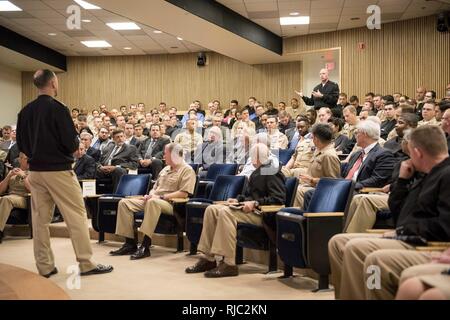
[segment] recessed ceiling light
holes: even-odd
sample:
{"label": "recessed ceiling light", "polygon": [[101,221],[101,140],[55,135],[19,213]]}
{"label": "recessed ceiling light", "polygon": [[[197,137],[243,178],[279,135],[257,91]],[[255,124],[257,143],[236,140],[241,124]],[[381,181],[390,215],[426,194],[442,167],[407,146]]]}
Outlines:
{"label": "recessed ceiling light", "polygon": [[132,22],[118,22],[116,23],[106,23],[106,25],[107,25],[114,30],[137,30],[141,29],[136,23]]}
{"label": "recessed ceiling light", "polygon": [[111,47],[111,46],[107,41],[101,40],[93,40],[89,41],[81,41],[81,43],[87,47],[92,48],[102,48]]}
{"label": "recessed ceiling light", "polygon": [[58,34],[54,33],[48,33],[49,36],[55,36]]}
{"label": "recessed ceiling light", "polygon": [[88,19],[82,19],[81,21],[86,23],[90,23],[92,21]]}
{"label": "recessed ceiling light", "polygon": [[99,7],[94,5],[83,0],[74,0],[76,3],[80,5],[83,9],[90,10],[95,10],[102,9]]}
{"label": "recessed ceiling light", "polygon": [[133,48],[129,47],[125,47],[122,49],[127,50],[131,50]]}
{"label": "recessed ceiling light", "polygon": [[290,13],[289,14],[289,15],[294,16],[298,16],[299,14],[299,12],[292,12]]}
{"label": "recessed ceiling light", "polygon": [[179,37],[176,38],[180,41],[183,41],[183,38]]}
{"label": "recessed ceiling light", "polygon": [[0,11],[23,11],[23,10],[15,5],[9,1],[0,1]]}
{"label": "recessed ceiling light", "polygon": [[154,30],[153,33],[158,34],[164,33],[162,31],[158,30]]}
{"label": "recessed ceiling light", "polygon": [[280,25],[306,25],[310,23],[310,17],[308,16],[299,16],[297,17],[280,17]]}

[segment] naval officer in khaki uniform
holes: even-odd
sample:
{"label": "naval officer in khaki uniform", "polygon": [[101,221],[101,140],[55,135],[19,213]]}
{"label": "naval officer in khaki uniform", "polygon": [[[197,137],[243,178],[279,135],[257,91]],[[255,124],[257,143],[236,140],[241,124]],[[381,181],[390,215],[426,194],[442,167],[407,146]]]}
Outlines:
{"label": "naval officer in khaki uniform", "polygon": [[[150,256],[150,250],[151,240],[161,214],[173,214],[173,206],[169,201],[174,198],[185,198],[194,192],[196,177],[195,173],[191,166],[186,163],[183,158],[183,149],[181,145],[174,143],[165,145],[164,156],[167,166],[161,171],[157,180],[149,194],[141,198],[124,199],[119,202],[117,216],[116,234],[126,238],[126,242],[120,249],[110,252],[111,255],[126,255],[131,254],[131,260],[141,259]],[[139,230],[145,235],[141,245],[138,249],[134,236],[134,213],[144,210],[144,218],[141,226]]]}
{"label": "naval officer in khaki uniform", "polygon": [[310,162],[313,156],[315,148],[313,141],[310,134],[308,134],[300,139],[297,145],[294,153],[289,161],[286,165],[282,167],[282,173],[287,177],[295,177],[299,178],[300,174],[306,174],[310,165]]}
{"label": "naval officer in khaki uniform", "polygon": [[49,226],[53,216],[55,204],[57,205],[66,223],[80,269],[82,275],[106,273],[113,270],[112,266],[97,265],[92,260],[92,250],[89,235],[89,230],[86,211],[80,186],[72,167],[74,159],[73,154],[78,148],[80,142],[71,117],[68,108],[53,98],[57,96],[58,86],[58,80],[55,74],[49,70],[38,70],[34,75],[34,84],[38,89],[39,97],[23,108],[18,116],[17,133],[17,143],[20,151],[27,155],[30,168],[28,179],[31,190],[31,200],[34,237],[34,254],[39,274],[48,277],[58,272],[56,268],[53,253],[51,249]]}
{"label": "naval officer in khaki uniform", "polygon": [[298,187],[294,203],[294,207],[298,207],[303,208],[304,202],[304,196],[307,191],[315,188],[320,178],[325,177],[337,178],[340,177],[340,169],[341,165],[336,150],[334,149],[333,138],[333,132],[331,128],[328,124],[317,124],[313,126],[311,133],[313,136],[313,142],[316,148],[310,163],[308,170],[306,174],[300,174],[301,183]]}
{"label": "naval officer in khaki uniform", "polygon": [[19,155],[19,168],[15,168],[9,171],[8,175],[5,178],[0,184],[0,194],[3,194],[0,198],[0,244],[2,241],[4,228],[12,209],[17,208],[26,209],[27,205],[25,196],[30,190],[30,186],[26,178],[28,174],[28,159],[25,154],[21,153]]}

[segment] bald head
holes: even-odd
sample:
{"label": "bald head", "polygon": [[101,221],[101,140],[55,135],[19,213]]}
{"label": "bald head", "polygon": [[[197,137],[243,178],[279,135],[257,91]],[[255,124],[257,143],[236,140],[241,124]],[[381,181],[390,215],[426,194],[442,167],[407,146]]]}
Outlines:
{"label": "bald head", "polygon": [[39,94],[47,94],[53,96],[57,96],[58,84],[57,78],[54,72],[48,69],[40,69],[35,72],[35,73],[33,77],[33,81],[34,85],[38,88],[39,92]]}
{"label": "bald head", "polygon": [[324,68],[320,70],[320,78],[322,82],[324,82],[328,81],[329,77],[329,73],[328,69]]}

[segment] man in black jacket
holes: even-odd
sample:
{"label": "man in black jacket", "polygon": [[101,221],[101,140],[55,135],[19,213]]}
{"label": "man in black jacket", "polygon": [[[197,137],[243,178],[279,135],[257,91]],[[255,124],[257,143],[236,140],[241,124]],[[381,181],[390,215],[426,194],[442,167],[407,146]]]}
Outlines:
{"label": "man in black jacket", "polygon": [[75,161],[73,169],[77,176],[78,180],[89,179],[94,179],[96,170],[96,163],[94,159],[90,156],[86,154],[86,149],[84,143],[80,143],[79,149],[74,153]]}
{"label": "man in black jacket", "polygon": [[80,143],[71,117],[68,108],[53,98],[57,96],[58,86],[58,80],[55,74],[49,70],[38,70],[34,75],[33,79],[39,93],[38,98],[31,102],[22,109],[18,116],[17,135],[17,142],[20,151],[24,153],[29,159],[30,171],[28,178],[31,188],[31,201],[33,221],[33,238],[35,259],[39,274],[48,277],[57,273],[50,243],[49,225],[52,220],[54,204],[58,207],[66,223],[79,266],[82,275],[106,273],[113,270],[112,266],[97,265],[92,260],[92,250],[90,242],[87,216],[80,186],[75,174],[72,169],[73,155]]}
{"label": "man in black jacket", "polygon": [[[329,243],[329,249],[331,268],[335,281],[336,295],[343,299],[393,299],[401,273],[404,269],[419,264],[428,263],[431,259],[429,253],[414,250],[413,244],[409,244],[405,241],[400,241],[398,236],[409,237],[421,237],[429,241],[450,241],[450,235],[450,180],[450,160],[443,131],[439,127],[426,125],[412,131],[408,145],[411,160],[402,161],[398,180],[389,197],[389,207],[396,221],[396,230],[383,235],[357,234],[338,235],[332,238]],[[374,274],[371,266],[379,266],[379,285],[371,289],[366,286],[370,281],[369,276]],[[414,178],[416,172],[422,173],[424,178]]]}
{"label": "man in black jacket", "polygon": [[138,151],[139,168],[149,168],[151,171],[153,179],[156,180],[160,172],[164,166],[163,157],[164,149],[167,144],[170,143],[170,140],[165,138],[161,137],[160,126],[157,124],[152,124],[150,128],[150,137],[140,144]]}
{"label": "man in black jacket", "polygon": [[83,144],[84,144],[85,148],[85,153],[91,157],[96,161],[94,162],[99,162],[100,160],[101,155],[101,151],[98,149],[91,147],[92,141],[93,136],[89,133],[87,132],[84,132],[80,133],[80,139]]}
{"label": "man in black jacket", "polygon": [[303,100],[306,105],[313,106],[315,110],[319,110],[322,107],[327,107],[331,109],[335,109],[339,96],[339,85],[329,80],[329,71],[326,69],[320,69],[320,75],[321,83],[314,88],[311,97],[309,98],[303,95],[303,92],[296,92]]}
{"label": "man in black jacket", "polygon": [[[237,223],[242,222],[262,226],[262,216],[256,211],[260,205],[279,205],[284,204],[286,195],[284,176],[280,171],[280,167],[276,168],[269,159],[269,150],[266,144],[258,143],[251,149],[251,156],[253,164],[257,169],[251,175],[249,181],[249,187],[245,195],[241,195],[236,199],[229,199],[228,205],[210,205],[205,211],[202,234],[197,248],[205,254],[194,266],[186,268],[186,273],[194,273],[205,272],[206,277],[214,278],[232,276],[238,276],[238,268],[235,264],[235,255],[237,227]],[[216,265],[215,255],[223,257],[223,261]]]}

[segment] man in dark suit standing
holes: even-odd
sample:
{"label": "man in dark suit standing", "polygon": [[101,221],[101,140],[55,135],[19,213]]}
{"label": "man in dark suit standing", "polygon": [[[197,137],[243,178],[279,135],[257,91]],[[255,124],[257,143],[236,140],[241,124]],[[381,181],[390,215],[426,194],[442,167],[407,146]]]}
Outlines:
{"label": "man in dark suit standing", "polygon": [[97,167],[96,178],[103,178],[112,177],[113,189],[116,190],[120,177],[128,173],[126,169],[137,169],[138,165],[138,161],[137,150],[135,146],[125,144],[125,138],[123,130],[118,129],[113,132],[113,135],[114,144],[111,144],[106,147],[101,157],[100,162]]}
{"label": "man in dark suit standing", "polygon": [[310,98],[303,95],[303,92],[295,92],[302,98],[306,105],[310,106],[314,106],[314,110],[318,110],[322,107],[327,107],[331,109],[335,108],[339,97],[339,88],[338,84],[333,82],[329,80],[329,71],[326,69],[320,69],[320,75],[321,83],[316,86],[313,90],[312,94]]}
{"label": "man in dark suit standing", "polygon": [[84,144],[80,143],[78,150],[74,152],[75,161],[73,169],[77,176],[78,180],[89,179],[95,179],[96,166],[94,158],[86,154],[86,149]]}
{"label": "man in dark suit standing", "polygon": [[82,132],[80,135],[81,144],[82,142],[85,146],[86,154],[93,158],[96,161],[94,162],[99,162],[100,160],[101,155],[101,151],[98,149],[91,147],[92,141],[92,136],[90,133],[86,132]]}
{"label": "man in dark suit standing", "polygon": [[164,166],[163,157],[164,149],[167,144],[170,143],[170,140],[162,137],[161,136],[160,126],[157,124],[152,124],[150,128],[150,137],[143,142],[140,146],[138,150],[138,156],[139,168],[149,168],[151,171],[153,179],[157,179],[160,172]]}

